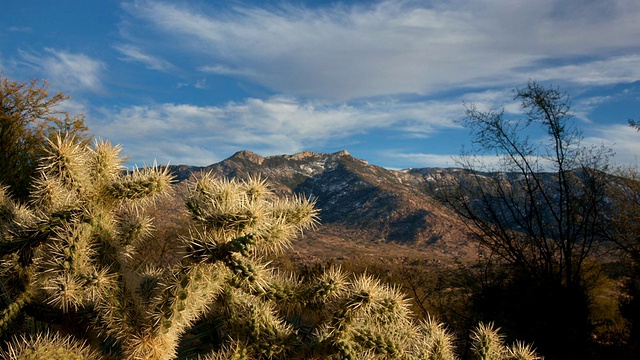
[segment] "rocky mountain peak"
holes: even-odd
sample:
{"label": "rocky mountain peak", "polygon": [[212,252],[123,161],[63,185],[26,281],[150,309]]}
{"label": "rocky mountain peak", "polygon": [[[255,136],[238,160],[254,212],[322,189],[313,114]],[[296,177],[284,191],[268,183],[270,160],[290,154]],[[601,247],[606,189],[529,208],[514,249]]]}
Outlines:
{"label": "rocky mountain peak", "polygon": [[307,150],[300,152],[290,156],[289,158],[293,160],[303,160],[312,157],[316,157],[319,155],[315,153]]}
{"label": "rocky mountain peak", "polygon": [[247,160],[260,165],[264,162],[265,158],[251,151],[247,150],[243,150],[237,152],[229,158],[232,159],[238,159]]}

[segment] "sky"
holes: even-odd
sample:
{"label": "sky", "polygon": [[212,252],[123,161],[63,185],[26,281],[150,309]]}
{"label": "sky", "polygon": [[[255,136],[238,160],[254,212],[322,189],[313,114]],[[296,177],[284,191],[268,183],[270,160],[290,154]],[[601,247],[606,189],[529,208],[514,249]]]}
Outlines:
{"label": "sky", "polygon": [[47,79],[51,92],[63,92],[71,97],[60,108],[73,114],[84,113],[91,134],[121,145],[131,164],[184,164],[204,166],[220,161],[240,150],[249,150],[264,156],[295,153],[306,150],[326,154],[346,149],[351,155],[390,169],[457,166],[453,158],[472,143],[468,130],[460,122],[469,103],[480,109],[504,109],[507,116],[519,117],[521,111],[512,94],[531,80],[569,93],[577,127],[583,131],[583,144],[608,145],[615,151],[615,162],[637,165],[640,152],[640,134],[627,125],[628,118],[640,119],[640,0],[499,0],[263,1],[36,0],[5,0],[0,15],[0,71],[12,80]]}

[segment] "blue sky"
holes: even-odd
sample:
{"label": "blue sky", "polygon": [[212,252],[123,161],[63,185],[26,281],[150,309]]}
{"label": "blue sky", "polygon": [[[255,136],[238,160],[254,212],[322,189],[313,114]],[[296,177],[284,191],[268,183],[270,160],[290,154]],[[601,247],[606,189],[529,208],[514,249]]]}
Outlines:
{"label": "blue sky", "polygon": [[525,86],[529,78],[570,93],[578,127],[584,131],[584,143],[612,145],[619,163],[636,163],[640,150],[640,135],[626,125],[628,117],[640,120],[640,0],[569,0],[337,1],[65,1],[7,0],[0,15],[0,71],[13,80],[48,79],[52,89],[71,95],[63,110],[86,114],[91,133],[124,146],[123,153],[139,165],[158,163],[209,165],[246,148],[262,155],[291,154],[301,151],[332,152],[344,149],[371,163],[392,168],[451,166],[462,145],[469,144],[468,131],[454,121],[464,116],[464,103],[475,103],[480,109],[503,108],[517,117],[518,107],[511,102],[513,88]]}

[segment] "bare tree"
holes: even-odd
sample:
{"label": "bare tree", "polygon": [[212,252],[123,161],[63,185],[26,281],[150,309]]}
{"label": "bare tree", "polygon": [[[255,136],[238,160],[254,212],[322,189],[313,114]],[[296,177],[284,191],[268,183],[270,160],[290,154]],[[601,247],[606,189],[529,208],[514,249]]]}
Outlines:
{"label": "bare tree", "polygon": [[616,216],[612,219],[611,226],[611,240],[616,244],[617,248],[630,258],[632,267],[638,269],[640,274],[640,172],[637,167],[625,167],[621,168],[616,171],[617,178],[615,183],[611,184],[610,195],[612,203],[616,210]]}
{"label": "bare tree", "polygon": [[626,341],[640,353],[640,171],[637,164],[633,166],[625,166],[618,169],[615,173],[617,177],[616,181],[611,183],[609,195],[616,215],[612,219],[610,226],[610,239],[620,253],[620,258],[625,266],[626,278],[624,289],[626,293],[621,303],[621,310],[629,326],[629,333]]}
{"label": "bare tree", "polygon": [[[475,150],[464,154],[458,159],[468,175],[456,179],[444,196],[446,201],[465,220],[477,240],[523,273],[535,277],[558,281],[567,286],[580,283],[583,263],[598,242],[606,203],[605,198],[606,172],[609,166],[610,150],[603,147],[589,147],[581,145],[581,133],[573,125],[568,96],[558,90],[544,87],[531,81],[524,89],[516,89],[514,99],[521,102],[522,116],[518,118],[506,118],[504,110],[481,112],[474,104],[468,106],[462,123],[470,129],[474,140]],[[485,155],[495,155],[498,162],[488,165],[480,160]],[[534,139],[537,134],[542,134],[542,138]]]}
{"label": "bare tree", "polygon": [[506,272],[499,272],[493,283],[486,283],[476,296],[476,309],[483,317],[502,322],[504,328],[519,336],[534,339],[551,358],[580,358],[585,354],[578,352],[591,342],[591,328],[585,275],[598,246],[604,237],[607,209],[606,187],[611,151],[604,147],[581,145],[582,135],[574,125],[568,95],[531,81],[525,88],[515,90],[513,99],[520,102],[521,114],[508,117],[504,110],[482,111],[474,105],[468,105],[462,123],[470,129],[474,141],[472,149],[459,156],[459,163],[465,171],[451,179],[443,194],[444,201],[464,219],[470,233],[489,253],[488,258],[498,258]]}

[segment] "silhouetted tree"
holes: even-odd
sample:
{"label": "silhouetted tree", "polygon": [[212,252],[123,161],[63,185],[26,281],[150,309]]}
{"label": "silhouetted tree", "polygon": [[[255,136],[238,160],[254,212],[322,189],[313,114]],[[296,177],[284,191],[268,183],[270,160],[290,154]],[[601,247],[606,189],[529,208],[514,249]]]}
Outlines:
{"label": "silhouetted tree", "polygon": [[626,266],[626,296],[622,308],[623,314],[630,324],[629,347],[640,353],[640,173],[637,166],[623,166],[614,173],[618,176],[616,181],[611,183],[609,194],[615,213],[611,220],[609,238],[620,252],[622,261]]}
{"label": "silhouetted tree", "polygon": [[[529,337],[550,349],[574,349],[558,356],[576,356],[589,337],[588,304],[583,281],[586,260],[593,254],[602,237],[607,204],[605,196],[606,177],[611,151],[603,147],[588,147],[581,144],[581,134],[573,125],[568,95],[531,81],[525,88],[515,90],[514,100],[519,101],[522,113],[513,117],[506,116],[504,110],[481,111],[473,104],[468,106],[462,123],[471,130],[474,143],[473,149],[461,155],[459,161],[467,175],[452,180],[444,194],[444,199],[465,221],[471,234],[488,251],[506,264],[511,278],[480,295],[477,303]],[[497,161],[483,162],[488,157]]]}

